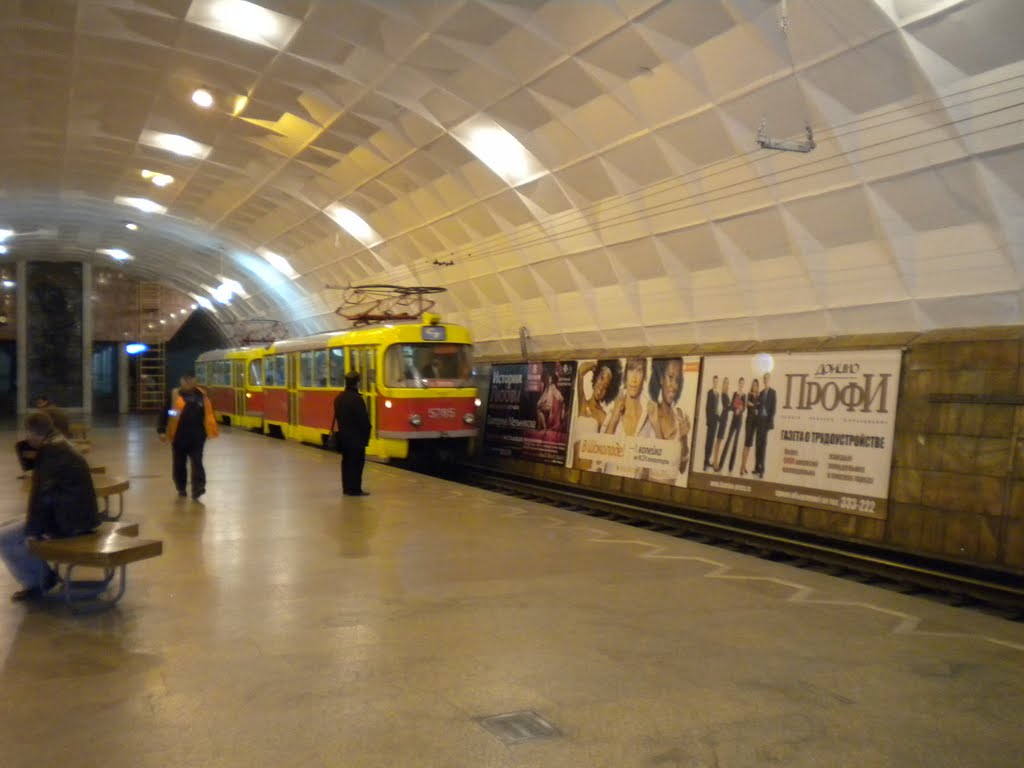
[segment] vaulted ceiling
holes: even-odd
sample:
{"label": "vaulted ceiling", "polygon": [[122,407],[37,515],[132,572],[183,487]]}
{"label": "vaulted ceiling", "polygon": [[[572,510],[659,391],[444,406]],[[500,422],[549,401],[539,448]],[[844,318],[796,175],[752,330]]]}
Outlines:
{"label": "vaulted ceiling", "polygon": [[[339,285],[384,284],[443,286],[437,305],[448,319],[470,325],[484,355],[515,352],[524,327],[535,351],[673,345],[729,339],[763,339],[1024,322],[1024,2],[1017,0],[201,0],[7,0],[0,4],[0,230],[5,260],[65,258],[112,264],[131,275],[165,284],[212,305],[224,323],[262,317],[284,321],[293,335],[342,327]],[[205,110],[191,101],[196,89],[207,89],[215,103]],[[779,147],[760,148],[758,134]]]}

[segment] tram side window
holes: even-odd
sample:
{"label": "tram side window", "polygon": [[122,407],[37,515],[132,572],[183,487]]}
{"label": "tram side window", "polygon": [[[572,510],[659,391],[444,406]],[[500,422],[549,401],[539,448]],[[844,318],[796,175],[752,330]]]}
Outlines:
{"label": "tram side window", "polygon": [[328,355],[327,350],[318,350],[314,352],[314,382],[313,386],[320,387],[327,387],[328,383],[327,359]]}
{"label": "tram side window", "polygon": [[330,383],[332,387],[344,387],[344,360],[345,352],[344,348],[331,348],[329,352]]}
{"label": "tram side window", "polygon": [[231,365],[230,361],[218,361],[213,364],[212,379],[211,383],[215,386],[231,386]]}
{"label": "tram side window", "polygon": [[310,351],[300,352],[300,386],[305,387],[310,387],[314,386],[314,352]]}
{"label": "tram side window", "polygon": [[201,385],[206,385],[208,382],[207,369],[208,363],[198,363],[196,366],[196,372],[197,382]]}
{"label": "tram side window", "polygon": [[285,355],[275,355],[266,359],[265,363],[266,367],[265,371],[266,377],[265,382],[265,386],[276,386],[281,387],[286,385],[285,374]]}
{"label": "tram side window", "polygon": [[258,387],[263,385],[263,363],[262,359],[254,359],[249,362],[248,371],[249,386],[253,386]]}

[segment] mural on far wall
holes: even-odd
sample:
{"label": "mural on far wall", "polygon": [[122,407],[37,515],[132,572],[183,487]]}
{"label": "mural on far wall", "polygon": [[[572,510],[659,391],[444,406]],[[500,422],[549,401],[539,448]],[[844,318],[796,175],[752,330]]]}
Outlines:
{"label": "mural on far wall", "polygon": [[26,265],[27,320],[26,324],[28,401],[31,405],[39,395],[45,395],[62,407],[81,407],[83,392],[82,324],[83,320],[83,270],[81,264],[70,262],[31,262]]}

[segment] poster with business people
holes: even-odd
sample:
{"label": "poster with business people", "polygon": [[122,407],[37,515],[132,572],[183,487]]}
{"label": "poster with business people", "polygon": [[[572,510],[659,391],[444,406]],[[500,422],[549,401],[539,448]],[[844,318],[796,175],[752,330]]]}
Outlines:
{"label": "poster with business people", "polygon": [[901,361],[900,350],[718,356],[704,357],[690,487],[881,518],[887,515],[887,501]]}
{"label": "poster with business people", "polygon": [[573,388],[577,363],[570,362],[536,362],[496,365],[492,365],[489,396],[484,429],[484,455],[520,458],[546,463],[565,464],[573,402]]}
{"label": "poster with business people", "polygon": [[690,445],[700,366],[700,358],[676,356],[660,358],[637,357],[579,360],[576,377],[576,411],[573,421],[566,467],[641,479],[685,487],[691,459]]}

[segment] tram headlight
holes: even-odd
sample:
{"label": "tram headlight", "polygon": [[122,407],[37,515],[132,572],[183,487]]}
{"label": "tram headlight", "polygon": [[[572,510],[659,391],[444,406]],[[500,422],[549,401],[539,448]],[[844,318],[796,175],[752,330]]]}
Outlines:
{"label": "tram headlight", "polygon": [[464,422],[468,425],[472,425],[475,421],[475,415],[471,413],[466,413],[463,417]]}
{"label": "tram headlight", "polygon": [[246,398],[249,399],[252,397],[252,393],[250,392],[246,392],[245,395]]}
{"label": "tram headlight", "polygon": [[474,401],[475,406],[479,408],[481,406],[482,402],[481,398],[476,398]]}
{"label": "tram headlight", "polygon": [[392,402],[389,398],[384,401],[384,407],[388,409],[392,408]]}
{"label": "tram headlight", "polygon": [[409,421],[412,426],[417,427],[421,426],[423,422],[422,417],[418,414],[414,414],[410,416]]}

